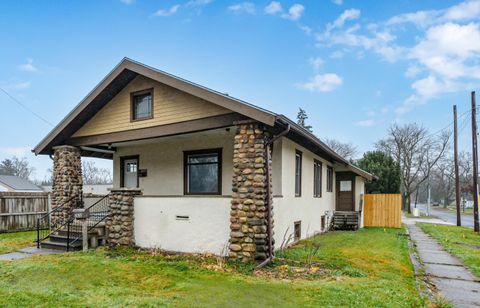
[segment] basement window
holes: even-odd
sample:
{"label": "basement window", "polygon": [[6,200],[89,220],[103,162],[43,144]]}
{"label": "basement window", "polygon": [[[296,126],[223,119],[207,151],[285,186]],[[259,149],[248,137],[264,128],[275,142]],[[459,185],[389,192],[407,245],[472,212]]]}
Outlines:
{"label": "basement window", "polygon": [[149,119],[153,118],[153,89],[150,89],[131,93],[131,121],[135,121]]}
{"label": "basement window", "polygon": [[296,221],[298,222],[294,222],[294,241],[296,242],[300,240],[301,238],[301,221]]}

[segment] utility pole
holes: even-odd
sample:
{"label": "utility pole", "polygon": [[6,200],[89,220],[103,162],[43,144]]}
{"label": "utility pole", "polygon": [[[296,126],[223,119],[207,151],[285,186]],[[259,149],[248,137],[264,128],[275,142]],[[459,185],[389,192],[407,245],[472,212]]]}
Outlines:
{"label": "utility pole", "polygon": [[457,115],[457,106],[455,105],[453,106],[454,124],[454,154],[455,176],[455,188],[456,206],[457,222],[457,226],[461,226],[461,211],[460,206],[461,208],[460,184],[459,177],[458,154],[458,138]]}
{"label": "utility pole", "polygon": [[472,147],[473,169],[473,197],[474,209],[473,213],[474,217],[474,231],[478,233],[480,232],[478,210],[478,159],[477,140],[477,136],[476,113],[476,108],[475,91],[471,92],[472,116]]}
{"label": "utility pole", "polygon": [[427,191],[428,189],[427,196],[427,216],[430,216],[431,199],[431,190],[430,181],[428,178],[427,187]]}

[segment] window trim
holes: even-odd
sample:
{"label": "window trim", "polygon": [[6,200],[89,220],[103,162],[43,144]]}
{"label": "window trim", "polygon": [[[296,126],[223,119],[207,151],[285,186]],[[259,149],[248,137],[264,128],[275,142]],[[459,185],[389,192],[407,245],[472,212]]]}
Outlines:
{"label": "window trim", "polygon": [[329,166],[327,166],[327,192],[333,192],[334,176],[334,172],[333,167]]}
{"label": "window trim", "polygon": [[[295,197],[301,197],[302,193],[302,172],[303,158],[303,154],[301,151],[297,150],[296,149],[295,156],[295,169],[294,173],[295,185]],[[299,191],[297,193],[297,156],[299,157],[299,161],[300,167],[299,172],[298,183],[298,187]]]}
{"label": "window trim", "polygon": [[137,161],[137,188],[139,188],[139,176],[140,162],[139,155],[130,155],[128,156],[121,156],[120,159],[120,188],[125,188],[124,183],[124,176],[125,168],[124,164],[125,160],[136,159]]}
{"label": "window trim", "polygon": [[[313,162],[314,169],[314,173],[313,171],[314,176],[313,183],[313,197],[316,198],[320,198],[322,197],[323,183],[323,166],[322,162],[316,159],[314,159],[314,164]],[[318,192],[317,189],[317,180],[318,178],[319,183]],[[318,166],[319,170],[316,170]]]}
{"label": "window trim", "polygon": [[[146,120],[151,119],[153,119],[154,115],[154,88],[151,88],[142,90],[138,91],[132,92],[130,94],[130,122],[134,122]],[[151,96],[151,112],[150,116],[147,117],[137,118],[134,117],[135,113],[135,99],[134,101],[135,96],[144,95],[146,94],[150,94]]]}
{"label": "window trim", "polygon": [[[187,151],[183,151],[184,155],[184,172],[183,177],[184,191],[184,195],[222,195],[222,162],[223,162],[222,158],[222,154],[223,148],[212,148],[214,149],[191,150]],[[210,153],[216,153],[218,156],[218,175],[217,188],[217,192],[198,192],[192,193],[188,191],[188,156],[196,154],[208,154]]]}

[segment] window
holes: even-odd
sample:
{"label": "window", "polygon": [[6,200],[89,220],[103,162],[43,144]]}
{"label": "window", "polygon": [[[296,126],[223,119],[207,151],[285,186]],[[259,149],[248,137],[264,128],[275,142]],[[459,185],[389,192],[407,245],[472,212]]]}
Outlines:
{"label": "window", "polygon": [[221,149],[215,149],[211,150],[205,150],[184,152],[184,194],[196,195],[221,194]]}
{"label": "window", "polygon": [[295,195],[296,197],[300,197],[301,195],[301,185],[302,165],[302,152],[301,152],[297,150],[296,152],[295,159]]}
{"label": "window", "polygon": [[131,93],[131,120],[133,121],[149,119],[153,118],[153,89],[149,89],[142,91]]}
{"label": "window", "polygon": [[294,240],[295,242],[300,240],[301,238],[301,221],[296,221],[298,222],[294,222]]}
{"label": "window", "polygon": [[333,168],[331,167],[327,167],[327,188],[326,186],[327,192],[333,192]]}
{"label": "window", "polygon": [[314,179],[313,184],[314,182],[313,196],[316,197],[321,197],[322,195],[322,163],[316,160],[314,160]]}

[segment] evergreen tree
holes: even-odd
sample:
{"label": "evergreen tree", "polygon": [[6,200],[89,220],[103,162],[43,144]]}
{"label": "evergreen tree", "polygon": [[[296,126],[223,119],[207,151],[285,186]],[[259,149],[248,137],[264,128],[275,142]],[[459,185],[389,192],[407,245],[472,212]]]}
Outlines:
{"label": "evergreen tree", "polygon": [[312,126],[306,124],[306,120],[308,119],[308,115],[307,115],[306,111],[301,108],[299,108],[299,111],[297,115],[297,124],[298,124],[310,132],[312,132]]}
{"label": "evergreen tree", "polygon": [[394,161],[392,157],[380,151],[372,151],[364,154],[362,158],[358,162],[358,166],[362,169],[378,177],[377,180],[366,184],[366,193],[380,193],[384,194],[393,193],[400,193],[401,177],[401,170],[399,165]]}

